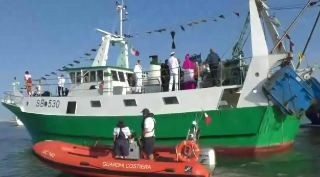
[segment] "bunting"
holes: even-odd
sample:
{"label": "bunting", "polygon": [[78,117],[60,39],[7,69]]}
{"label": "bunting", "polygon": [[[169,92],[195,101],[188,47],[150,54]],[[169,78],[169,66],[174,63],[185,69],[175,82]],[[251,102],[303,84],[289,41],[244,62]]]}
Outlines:
{"label": "bunting", "polygon": [[[219,22],[218,18],[222,20],[224,20],[228,18],[223,14],[220,15],[215,17],[205,18],[203,18],[199,20],[186,23],[187,24],[182,24],[178,25],[178,28],[182,31],[186,31],[186,27],[188,26],[193,27],[194,25],[198,25],[204,23],[211,22],[209,21]],[[174,29],[170,28],[161,28],[159,29],[151,30],[141,33],[137,33],[134,35],[130,35],[124,34],[124,37],[129,38],[137,37],[138,36],[142,34],[165,33],[169,30],[172,38],[172,45],[171,47],[173,50],[176,49],[175,42],[174,40],[176,32]],[[93,52],[97,52],[97,49],[93,48],[89,52],[85,53],[84,56],[78,57],[81,59],[92,61],[94,61],[94,58],[86,58],[90,56],[91,56]],[[64,66],[60,69],[55,70],[59,72],[60,72],[69,67],[66,67],[68,66],[72,67],[76,65],[74,64],[79,64],[82,62],[79,60],[74,60],[73,63],[69,63],[67,66]],[[139,52],[130,45],[130,53],[136,56],[139,56]],[[194,61],[198,61],[199,63],[203,62],[201,60],[201,54],[197,55],[194,55]],[[236,12],[232,13],[238,18],[240,17],[240,13]],[[51,75],[56,75],[58,73],[54,72],[51,72]],[[41,77],[42,81],[47,79],[45,77]],[[48,77],[51,76],[47,74],[44,76]],[[101,44],[99,44],[100,48]]]}
{"label": "bunting", "polygon": [[175,43],[174,40],[175,36],[175,32],[173,31],[170,32],[172,39],[172,48],[173,50],[176,49]]}
{"label": "bunting", "polygon": [[[181,24],[177,26],[183,31],[187,30],[186,29],[185,26],[187,26],[191,27],[195,25],[200,25],[198,24],[205,23],[211,21],[218,22],[217,18],[213,17],[209,17],[211,18],[203,18],[199,20],[195,21],[192,21],[185,24]],[[170,28],[162,28],[160,29],[151,30],[141,33],[137,33],[134,35],[132,35],[124,34],[124,37],[129,38],[131,38],[139,36],[142,34],[148,34],[159,33],[163,33],[167,31],[174,31],[174,29]],[[217,17],[223,20],[227,19],[226,18],[226,16],[222,14],[218,16]],[[234,15],[239,18],[240,17],[240,13],[238,12],[233,12]]]}

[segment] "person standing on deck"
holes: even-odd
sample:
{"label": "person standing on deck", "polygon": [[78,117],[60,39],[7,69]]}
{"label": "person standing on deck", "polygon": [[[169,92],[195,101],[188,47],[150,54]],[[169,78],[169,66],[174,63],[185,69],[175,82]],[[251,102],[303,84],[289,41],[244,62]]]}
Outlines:
{"label": "person standing on deck", "polygon": [[168,59],[166,59],[164,64],[161,67],[161,77],[162,87],[162,91],[165,92],[169,91],[169,86],[170,74],[169,70],[170,71],[168,64]]}
{"label": "person standing on deck", "polygon": [[113,136],[114,134],[114,152],[115,158],[126,158],[129,154],[129,144],[128,139],[130,138],[131,134],[129,127],[125,126],[124,121],[120,119],[117,125],[114,129]]}
{"label": "person standing on deck", "polygon": [[31,97],[32,93],[32,80],[31,76],[28,71],[26,71],[24,77],[26,87],[28,96]]}
{"label": "person standing on deck", "polygon": [[36,96],[41,96],[41,80],[39,80],[39,82],[37,86],[36,87]]}
{"label": "person standing on deck", "polygon": [[61,75],[61,77],[57,77],[58,79],[58,95],[61,96],[62,95],[63,97],[64,93],[64,84],[65,82],[64,75]]}
{"label": "person standing on deck", "polygon": [[170,71],[170,76],[169,87],[169,91],[172,91],[173,87],[173,83],[175,82],[174,86],[175,90],[175,91],[179,90],[179,85],[178,81],[179,75],[179,63],[176,57],[175,58],[175,53],[173,52],[170,54],[171,56],[168,61],[168,63]]}
{"label": "person standing on deck", "polygon": [[218,72],[219,64],[221,60],[218,54],[214,52],[214,49],[212,48],[211,47],[210,52],[207,57],[206,61],[209,65],[211,76],[213,80],[213,86],[218,86]]}
{"label": "person standing on deck", "polygon": [[138,93],[142,93],[142,70],[143,72],[142,67],[142,62],[143,61],[139,60],[138,61],[134,68],[135,84],[135,92]]}
{"label": "person standing on deck", "polygon": [[142,134],[139,139],[142,139],[143,143],[143,150],[145,154],[146,154],[148,159],[153,160],[154,160],[153,151],[154,146],[155,134],[156,122],[154,118],[153,119],[154,114],[150,112],[147,108],[146,108],[142,110],[143,118],[142,125],[141,123],[142,130]]}
{"label": "person standing on deck", "polygon": [[182,87],[186,90],[190,89],[194,89],[195,88],[195,84],[194,73],[195,66],[194,62],[190,60],[190,55],[188,54],[185,56],[185,60],[183,64],[184,73],[183,78],[184,76],[183,82],[184,80],[184,87]]}

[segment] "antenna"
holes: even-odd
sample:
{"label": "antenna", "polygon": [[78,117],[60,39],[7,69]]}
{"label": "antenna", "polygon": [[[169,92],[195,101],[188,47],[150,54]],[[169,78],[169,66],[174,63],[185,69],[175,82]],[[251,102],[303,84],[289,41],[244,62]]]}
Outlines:
{"label": "antenna", "polygon": [[[122,38],[123,34],[123,22],[129,20],[128,14],[127,7],[128,6],[124,5],[123,0],[122,0],[121,4],[118,2],[116,2],[116,7],[119,14],[120,25],[119,28],[120,28],[119,31],[119,36],[121,36]],[[125,11],[125,16],[123,19],[123,11]]]}

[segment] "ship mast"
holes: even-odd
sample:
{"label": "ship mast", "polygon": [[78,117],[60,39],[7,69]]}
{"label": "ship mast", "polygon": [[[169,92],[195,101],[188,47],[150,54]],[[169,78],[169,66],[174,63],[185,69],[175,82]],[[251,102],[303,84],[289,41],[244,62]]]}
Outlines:
{"label": "ship mast", "polygon": [[[128,51],[128,46],[124,36],[123,35],[123,21],[129,20],[128,19],[128,17],[127,6],[122,3],[124,2],[120,3],[116,2],[116,8],[118,11],[120,20],[119,27],[119,33],[121,34],[113,34],[103,30],[99,29],[97,29],[97,31],[103,34],[102,41],[101,45],[94,60],[92,64],[92,67],[101,66],[106,66],[106,63],[108,59],[108,54],[110,43],[112,46],[116,45],[120,45],[120,52],[118,58],[117,65],[118,67],[129,68]],[[125,18],[123,18],[123,12],[125,9]]]}
{"label": "ship mast", "polygon": [[[122,3],[121,4],[117,2],[116,3],[117,8],[119,15],[119,36],[122,37],[123,35],[123,22],[129,19],[128,16],[127,7],[128,6],[124,5],[123,0],[122,1]],[[125,18],[123,18],[123,11],[125,11]]]}

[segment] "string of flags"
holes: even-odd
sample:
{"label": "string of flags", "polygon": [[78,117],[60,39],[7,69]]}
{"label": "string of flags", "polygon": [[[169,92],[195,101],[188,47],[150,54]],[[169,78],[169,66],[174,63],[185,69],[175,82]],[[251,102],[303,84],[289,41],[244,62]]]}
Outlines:
{"label": "string of flags", "polygon": [[[41,77],[42,80],[46,80],[46,77],[48,77],[52,75],[57,75],[57,72],[60,72],[69,67],[73,67],[81,63],[80,59],[87,61],[94,61],[94,58],[90,58],[96,51],[97,53],[97,49],[94,48],[90,50],[91,51],[86,53],[81,58],[80,56],[78,60],[74,60],[73,62],[66,65],[49,74],[46,74],[45,77]],[[190,22],[185,24],[181,24],[177,26],[180,30],[185,31],[187,30],[187,27],[193,27],[193,26],[212,21],[216,22],[225,20],[227,16],[223,15],[220,15],[216,17],[212,17],[199,20]],[[174,42],[175,35],[177,30],[175,30],[168,28],[162,28],[160,29],[152,30],[141,33],[137,33],[133,36],[134,35],[130,35],[124,34],[124,37],[129,38],[137,37],[138,36],[142,34],[165,33],[164,32],[170,31],[170,32],[172,39],[172,45],[171,47],[173,50],[176,49],[175,40]],[[276,17],[274,13],[272,17],[271,15],[270,18],[273,24],[277,27],[281,28],[281,25],[279,21]],[[130,46],[130,53],[135,56],[139,56],[140,55],[139,51],[135,49],[131,44]],[[286,37],[290,42],[290,51],[292,52],[294,44],[288,34]],[[196,60],[201,63],[201,54],[194,56],[194,60]],[[234,15],[239,18],[241,13],[237,12],[233,12]],[[279,49],[281,49],[282,45],[278,45]],[[100,43],[99,48],[101,45]]]}
{"label": "string of flags", "polygon": [[[195,21],[189,22],[185,24],[181,24],[176,27],[183,31],[186,31],[187,28],[185,27],[193,27],[193,26],[208,22],[212,21],[217,22],[218,22],[220,18],[220,20],[225,20],[226,18],[226,16],[224,15],[220,15],[216,17],[214,17],[206,18]],[[137,37],[142,34],[146,34],[161,33],[169,31],[175,31],[174,29],[170,28],[159,28],[161,29],[150,30],[145,32],[139,33],[137,33],[133,35],[124,34],[124,37],[129,38]],[[238,12],[233,12],[234,15],[239,18],[240,17],[240,13]]]}

